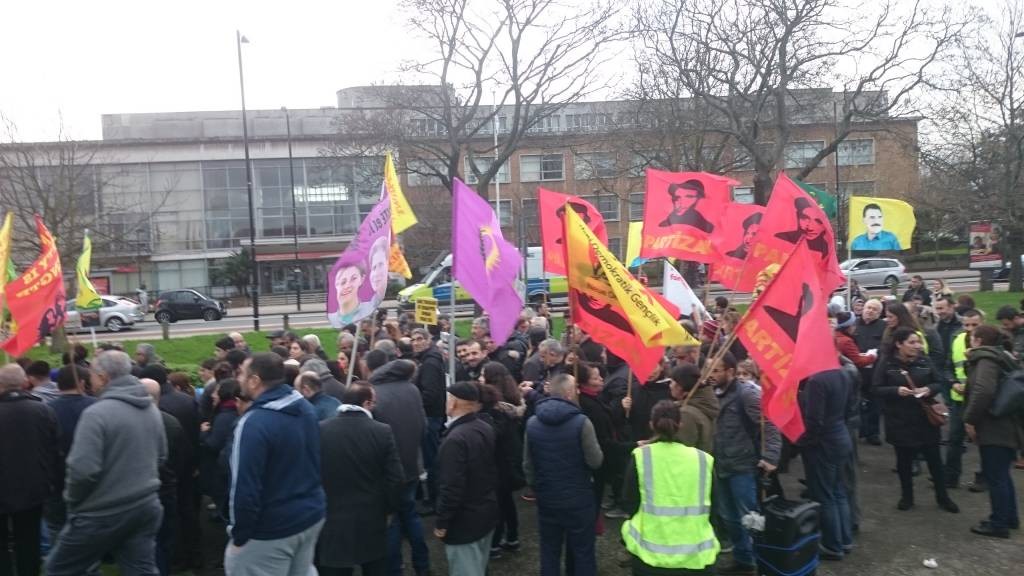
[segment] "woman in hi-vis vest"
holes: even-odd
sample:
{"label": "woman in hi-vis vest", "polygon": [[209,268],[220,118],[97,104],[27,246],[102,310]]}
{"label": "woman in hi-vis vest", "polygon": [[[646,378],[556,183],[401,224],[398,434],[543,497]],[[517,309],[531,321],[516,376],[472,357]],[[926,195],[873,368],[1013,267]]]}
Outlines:
{"label": "woman in hi-vis vest", "polygon": [[652,408],[651,427],[655,435],[649,442],[634,449],[626,471],[623,493],[623,509],[632,516],[622,524],[621,535],[626,547],[632,556],[632,571],[634,575],[655,576],[710,574],[720,549],[710,522],[712,471],[714,460],[709,454],[677,442],[676,437],[680,424],[680,411],[677,404],[669,400],[662,400]]}

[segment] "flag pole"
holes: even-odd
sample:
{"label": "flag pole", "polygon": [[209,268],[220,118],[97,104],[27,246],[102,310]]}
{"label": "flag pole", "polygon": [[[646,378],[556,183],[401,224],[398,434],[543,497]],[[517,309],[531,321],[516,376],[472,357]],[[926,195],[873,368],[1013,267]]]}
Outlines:
{"label": "flag pole", "polygon": [[[847,310],[852,311],[852,277],[849,270],[847,272]],[[852,249],[849,242],[847,242],[847,250],[848,262],[852,257]]]}
{"label": "flag pole", "polygon": [[349,360],[349,366],[346,377],[346,388],[350,386],[352,382],[355,369],[358,365],[356,361],[358,350],[361,322],[356,323],[355,337],[351,357]]}
{"label": "flag pole", "polygon": [[[627,391],[626,398],[630,400],[630,404],[632,401],[632,390],[633,372],[631,367],[628,367],[627,376]],[[625,412],[626,417],[628,420],[630,413],[630,409],[626,407]]]}
{"label": "flag pole", "polygon": [[456,290],[454,273],[449,284],[450,291],[449,303],[450,309],[449,315],[451,320],[451,326],[447,345],[449,374],[449,386],[455,383],[456,373],[456,344],[457,340],[455,332],[456,328],[455,309],[456,301],[455,294]]}

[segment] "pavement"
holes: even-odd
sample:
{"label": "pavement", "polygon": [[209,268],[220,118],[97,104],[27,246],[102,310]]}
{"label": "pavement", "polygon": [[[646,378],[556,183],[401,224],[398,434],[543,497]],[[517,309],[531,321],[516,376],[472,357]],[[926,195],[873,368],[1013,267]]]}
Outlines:
{"label": "pavement", "polygon": [[[895,464],[895,454],[889,446],[878,447],[860,444],[859,494],[863,516],[855,550],[841,562],[822,562],[816,573],[823,576],[938,576],[942,575],[1005,576],[1024,573],[1024,533],[1015,530],[1008,540],[980,537],[969,532],[969,527],[987,516],[989,509],[987,493],[975,494],[963,489],[951,490],[951,497],[961,507],[961,514],[951,514],[936,507],[927,474],[915,478],[916,508],[903,513],[895,508],[899,493],[897,477],[891,470]],[[518,553],[507,553],[489,564],[489,576],[520,576],[539,573],[538,535],[535,505],[517,498],[522,548]],[[605,519],[606,534],[597,538],[598,575],[629,574],[628,570],[617,565],[623,551],[618,535],[622,520]],[[431,535],[434,519],[427,517],[423,522],[431,560],[431,573],[437,576],[447,573],[443,543]],[[224,525],[207,523],[203,527],[204,555],[208,558],[220,557],[224,543]],[[795,498],[799,496],[802,468],[798,458],[782,478],[787,497]],[[1017,487],[1018,507],[1024,511],[1024,470],[1014,470],[1013,475]],[[978,470],[977,451],[972,445],[964,459],[964,471]],[[202,576],[220,576],[223,572],[216,567],[201,571]],[[923,561],[933,558],[939,566],[935,569],[925,568]],[[721,554],[719,563],[730,561],[730,554]],[[404,574],[413,574],[410,566]]]}

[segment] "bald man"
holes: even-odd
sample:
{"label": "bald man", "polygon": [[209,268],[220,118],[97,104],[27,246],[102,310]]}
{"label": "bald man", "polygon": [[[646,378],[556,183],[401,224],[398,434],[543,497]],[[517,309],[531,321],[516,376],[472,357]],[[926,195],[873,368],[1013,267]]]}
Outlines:
{"label": "bald man", "polygon": [[[166,412],[160,411],[167,440],[168,452],[167,460],[159,467],[159,475],[161,484],[159,492],[160,500],[164,510],[161,526],[157,535],[155,560],[161,576],[169,574],[170,566],[174,553],[173,546],[178,513],[177,492],[178,478],[186,474],[184,458],[182,452],[182,447],[186,441],[183,427],[175,417]],[[154,404],[158,405],[161,395],[161,387],[157,381],[149,378],[139,379],[153,400]]]}

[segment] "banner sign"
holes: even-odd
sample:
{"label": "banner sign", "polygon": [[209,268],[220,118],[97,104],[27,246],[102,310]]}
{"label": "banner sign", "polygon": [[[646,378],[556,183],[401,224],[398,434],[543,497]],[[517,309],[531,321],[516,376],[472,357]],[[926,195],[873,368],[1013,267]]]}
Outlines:
{"label": "banner sign", "polygon": [[974,269],[1001,268],[1004,260],[1002,245],[1003,235],[1003,229],[999,223],[990,221],[978,221],[969,223],[969,268]]}

